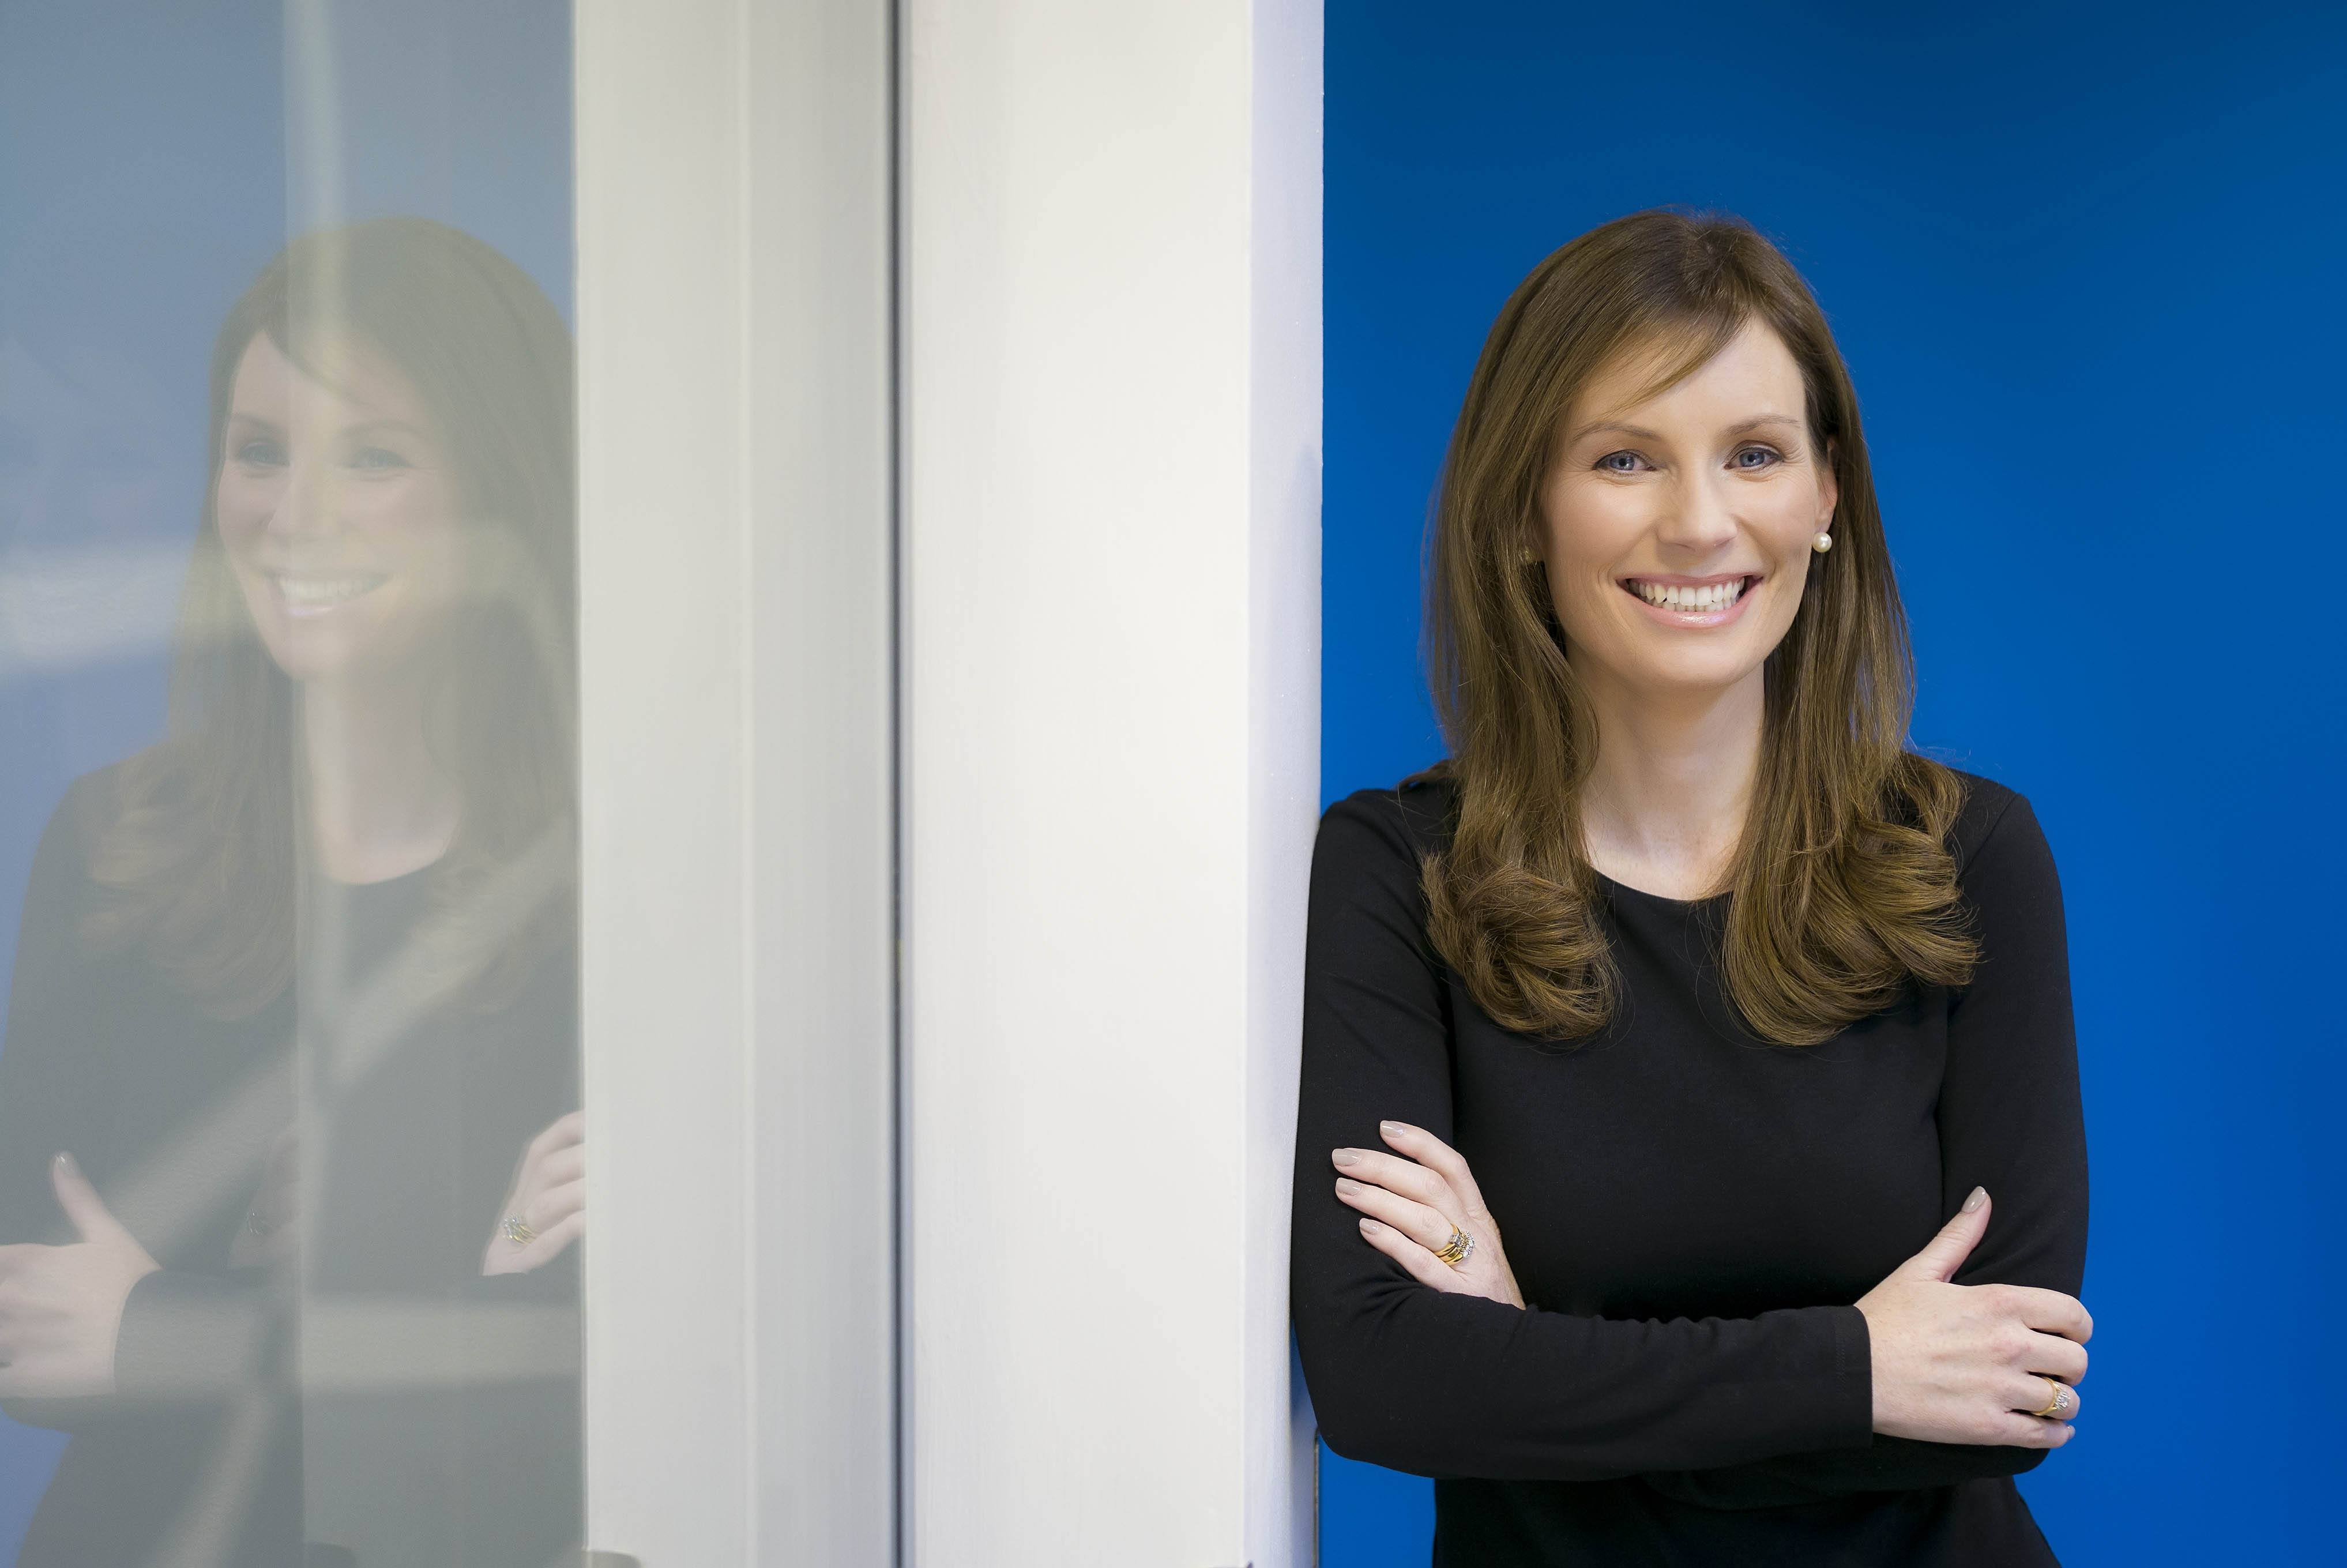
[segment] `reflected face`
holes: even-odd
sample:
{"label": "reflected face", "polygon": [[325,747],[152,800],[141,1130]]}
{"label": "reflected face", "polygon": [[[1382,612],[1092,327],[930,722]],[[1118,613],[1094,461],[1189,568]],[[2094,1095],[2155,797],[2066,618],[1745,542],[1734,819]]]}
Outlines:
{"label": "reflected face", "polygon": [[264,333],[249,344],[235,374],[216,491],[218,529],[245,603],[270,654],[289,677],[307,681],[390,671],[410,662],[427,644],[456,596],[460,569],[459,497],[443,436],[411,383],[382,355],[348,341],[338,346],[328,368],[331,384],[298,368]]}
{"label": "reflected face", "polygon": [[1814,533],[1829,528],[1838,494],[1829,455],[1816,446],[1806,425],[1806,389],[1797,361],[1773,329],[1754,321],[1704,365],[1659,395],[1631,402],[1655,366],[1650,356],[1631,354],[1594,377],[1566,415],[1561,454],[1542,489],[1543,553],[1553,601],[1576,669],[1639,691],[1724,689],[1753,675],[1792,625],[1807,579]]}

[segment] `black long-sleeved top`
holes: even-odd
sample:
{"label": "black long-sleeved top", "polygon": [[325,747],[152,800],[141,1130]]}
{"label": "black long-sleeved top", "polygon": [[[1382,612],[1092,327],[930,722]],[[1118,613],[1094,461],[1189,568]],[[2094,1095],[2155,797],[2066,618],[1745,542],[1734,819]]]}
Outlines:
{"label": "black long-sleeved top", "polygon": [[[1540,1041],[1494,1024],[1429,942],[1418,856],[1448,835],[1454,789],[1440,780],[1353,794],[1323,815],[1312,869],[1291,1276],[1294,1329],[1323,1437],[1336,1453],[1436,1478],[1435,1563],[1443,1568],[1552,1564],[2021,1566],[2056,1563],[2011,1478],[2042,1461],[2045,1450],[1924,1442],[1874,1434],[1869,1328],[1853,1303],[1930,1241],[1976,1184],[1994,1200],[1987,1231],[1953,1279],[2081,1291],[2086,1237],[2086,1162],[2059,884],[2045,837],[2024,796],[1967,773],[1968,799],[1951,840],[1983,956],[1969,987],[1927,987],[1816,1047],[1772,1046],[1745,1030],[1725,997],[1716,955],[1727,899],[1671,900],[1602,878],[1599,915],[1625,985],[1607,1030],[1577,1047]],[[1421,1125],[1461,1152],[1499,1226],[1529,1310],[1420,1286],[1368,1245],[1334,1192],[1333,1149],[1381,1148],[1381,1118]]]}
{"label": "black long-sleeved top", "polygon": [[[497,1004],[421,1005],[424,983],[373,988],[405,958],[428,907],[427,871],[362,886],[313,887],[312,921],[334,932],[304,954],[295,986],[250,1018],[211,1018],[140,952],[94,953],[82,939],[92,835],[109,815],[110,769],[77,783],[42,835],[27,889],[0,1064],[0,1243],[71,1241],[48,1180],[51,1154],[70,1150],[110,1208],[161,1266],[131,1288],[119,1331],[111,1395],[6,1401],[11,1416],[73,1434],[27,1532],[17,1568],[125,1568],[166,1560],[197,1568],[281,1568],[337,1561],[367,1568],[546,1563],[579,1540],[582,1512],[577,1247],[528,1274],[482,1277],[479,1262],[524,1144],[579,1101],[573,955],[555,954]],[[266,1207],[272,1163],[289,1147],[310,1184],[282,1239],[310,1238],[298,1253],[254,1262],[247,1215]]]}

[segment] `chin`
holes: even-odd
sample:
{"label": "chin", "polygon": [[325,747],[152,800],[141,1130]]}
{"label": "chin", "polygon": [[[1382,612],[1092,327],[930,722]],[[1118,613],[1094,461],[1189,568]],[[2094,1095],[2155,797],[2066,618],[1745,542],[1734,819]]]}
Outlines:
{"label": "chin", "polygon": [[363,634],[372,629],[279,625],[263,630],[263,646],[282,673],[297,682],[328,681],[371,671],[383,661],[370,657],[370,644],[379,640]]}

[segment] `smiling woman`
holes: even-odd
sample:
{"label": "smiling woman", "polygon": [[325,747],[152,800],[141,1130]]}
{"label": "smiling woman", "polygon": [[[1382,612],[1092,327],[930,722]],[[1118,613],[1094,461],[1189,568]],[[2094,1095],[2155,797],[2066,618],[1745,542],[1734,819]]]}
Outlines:
{"label": "smiling woman", "polygon": [[571,360],[568,330],[535,282],[485,244],[436,222],[389,218],[296,240],[243,295],[220,331],[211,365],[210,467],[184,602],[169,737],[77,783],[44,833],[29,886],[0,1074],[0,1395],[13,1416],[72,1433],[19,1564],[550,1562],[581,1539],[578,1246],[584,1223],[576,1003]]}
{"label": "smiling woman", "polygon": [[1426,634],[1450,757],[1390,789],[1358,791],[1324,815],[1312,874],[1293,1240],[1294,1326],[1324,1438],[1337,1454],[1437,1476],[1435,1562],[1451,1568],[1566,1563],[2051,1563],[2054,1560],[2011,1479],[2070,1438],[2093,1323],[2077,1298],[2086,1248],[2086,1160],[2059,887],[2048,846],[2022,795],[1908,750],[1909,648],[1851,387],[1821,313],[1785,258],[1740,220],[1650,211],[1604,224],[1551,255],[1513,293],[1489,335],[1453,435],[1437,509]]}

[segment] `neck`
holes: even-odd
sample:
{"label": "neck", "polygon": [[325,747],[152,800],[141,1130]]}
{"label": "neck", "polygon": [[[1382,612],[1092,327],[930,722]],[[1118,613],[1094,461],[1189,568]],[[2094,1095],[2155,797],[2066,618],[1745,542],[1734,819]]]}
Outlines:
{"label": "neck", "polygon": [[1729,869],[1743,828],[1758,772],[1765,713],[1763,671],[1757,670],[1727,689],[1661,691],[1626,687],[1602,670],[1583,672],[1597,721],[1599,753],[1580,801],[1584,853],[1598,871],[1630,886],[1676,898],[1699,898],[1718,890]]}
{"label": "neck", "polygon": [[313,850],[322,873],[333,881],[360,884],[386,880],[426,866],[444,855],[454,836],[459,808],[455,783],[433,764],[425,739],[423,683],[414,673],[304,682],[300,690],[302,751],[308,776]]}

